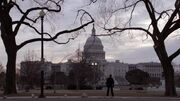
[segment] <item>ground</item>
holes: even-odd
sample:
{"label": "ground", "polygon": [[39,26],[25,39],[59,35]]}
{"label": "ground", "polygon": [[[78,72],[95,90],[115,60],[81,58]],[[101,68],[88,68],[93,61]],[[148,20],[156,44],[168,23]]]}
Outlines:
{"label": "ground", "polygon": [[100,97],[99,99],[99,97],[81,98],[82,97],[76,98],[77,97],[73,98],[74,97],[66,98],[24,98],[26,97],[22,98],[16,98],[10,97],[12,98],[2,99],[1,97],[0,101],[179,101],[180,99],[180,98],[176,97],[113,97],[115,98],[108,97],[104,98]]}
{"label": "ground", "polygon": [[[164,91],[153,89],[155,90],[115,90],[115,96],[113,97],[108,96],[110,97],[105,96],[106,94],[106,90],[56,90],[54,93],[54,90],[45,90],[45,93],[46,97],[44,98],[38,98],[39,94],[40,94],[40,90],[30,90],[30,92],[20,91],[15,95],[10,95],[6,96],[2,94],[2,92],[1,91],[0,101],[180,101],[180,95],[177,97],[164,97],[163,95]],[[178,94],[180,94],[180,92],[178,89]]]}
{"label": "ground", "polygon": [[[83,92],[84,93],[88,96],[105,96],[106,94],[106,90],[54,90],[56,91],[52,90],[45,90],[44,92],[45,94],[43,95],[50,96],[82,96]],[[137,97],[141,96],[146,97],[152,97],[150,96],[156,97],[160,97],[164,96],[164,91],[162,90],[158,90],[155,89],[151,90],[114,90],[115,97],[116,96],[130,96]],[[12,96],[31,96],[32,94],[36,96],[38,96],[40,94],[40,90],[31,90],[28,92],[24,91],[26,90],[22,90],[17,92],[19,93],[15,95],[9,95]],[[0,92],[0,96],[3,96],[3,92]],[[180,97],[180,90],[177,91]]]}

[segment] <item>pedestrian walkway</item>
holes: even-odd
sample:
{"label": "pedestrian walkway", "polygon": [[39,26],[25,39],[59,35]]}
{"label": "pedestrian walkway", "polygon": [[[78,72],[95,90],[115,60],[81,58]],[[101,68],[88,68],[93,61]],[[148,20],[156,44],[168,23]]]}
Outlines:
{"label": "pedestrian walkway", "polygon": [[[110,99],[108,98],[115,99],[128,99],[126,98],[131,99],[138,99],[136,98],[141,99],[148,98],[146,99],[150,98],[163,99],[179,99],[180,101],[180,97],[134,97],[128,96],[130,97],[124,96],[125,97],[121,96],[113,96],[115,97],[109,96],[84,96],[86,97],[82,96],[47,96],[43,99],[47,99],[45,98],[50,99],[82,99],[80,98],[84,99],[82,98],[95,99]],[[33,96],[35,97],[29,96],[12,96],[10,97],[0,97],[0,99],[31,99],[35,98],[35,99],[39,97],[37,96]],[[41,99],[40,97],[39,99]]]}

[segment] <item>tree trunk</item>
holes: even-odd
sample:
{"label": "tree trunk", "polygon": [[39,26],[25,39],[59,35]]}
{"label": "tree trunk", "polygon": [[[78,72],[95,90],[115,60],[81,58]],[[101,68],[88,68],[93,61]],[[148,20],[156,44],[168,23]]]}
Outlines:
{"label": "tree trunk", "polygon": [[16,62],[17,48],[15,40],[15,37],[7,37],[3,36],[4,34],[2,36],[2,37],[6,51],[7,55],[7,63],[6,68],[7,66],[6,71],[6,80],[5,89],[4,93],[7,94],[15,94],[17,93],[16,88]]}
{"label": "tree trunk", "polygon": [[165,80],[165,96],[177,96],[176,91],[174,77],[174,71],[173,67],[171,63],[163,63],[163,67],[167,68],[165,70],[164,68]]}
{"label": "tree trunk", "polygon": [[7,59],[8,59],[6,67],[7,67],[6,70],[6,80],[5,89],[4,93],[7,94],[13,94],[17,93],[16,88],[16,59],[17,51],[17,47],[15,39],[15,34],[13,32],[12,20],[8,12],[9,11],[5,11],[1,13],[1,35],[4,45],[7,55]]}
{"label": "tree trunk", "polygon": [[162,65],[165,79],[165,96],[177,96],[175,85],[174,76],[174,70],[170,60],[169,61],[168,55],[166,51],[164,43],[159,46],[154,48],[159,59]]}
{"label": "tree trunk", "polygon": [[7,62],[6,75],[6,82],[5,89],[4,93],[7,94],[15,94],[17,93],[16,88],[16,60],[17,50],[17,46],[15,41],[15,37],[12,36],[8,37],[3,36],[4,34],[2,36],[2,37],[6,51],[7,55],[7,60],[8,58]]}
{"label": "tree trunk", "polygon": [[8,54],[8,59],[6,73],[6,84],[4,93],[7,94],[16,94],[17,93],[16,88],[16,53],[18,52],[13,52],[10,54]]}

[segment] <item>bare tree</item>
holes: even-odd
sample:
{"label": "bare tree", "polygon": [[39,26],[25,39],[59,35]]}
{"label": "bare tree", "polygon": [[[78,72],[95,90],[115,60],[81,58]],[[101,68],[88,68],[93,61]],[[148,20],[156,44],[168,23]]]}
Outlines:
{"label": "bare tree", "polygon": [[[163,67],[164,72],[165,76],[165,96],[177,96],[176,92],[174,80],[174,70],[172,64],[173,59],[179,55],[180,53],[180,47],[173,53],[172,54],[168,54],[166,49],[165,40],[176,31],[179,30],[180,26],[180,0],[175,0],[170,3],[174,2],[174,5],[170,5],[171,8],[164,9],[166,8],[161,8],[156,3],[157,2],[161,3],[165,2],[169,2],[168,1],[164,1],[142,0],[119,0],[121,1],[115,0],[110,1],[114,4],[110,6],[108,5],[104,5],[105,8],[103,8],[105,15],[109,14],[108,16],[104,16],[106,17],[106,21],[103,27],[107,32],[108,30],[108,34],[104,34],[104,36],[106,36],[120,33],[125,32],[129,32],[140,31],[146,34],[147,37],[150,36],[154,44],[154,49]],[[137,17],[136,13],[137,9],[138,11],[142,11],[145,13],[141,13],[140,12],[139,17],[143,19],[143,18],[147,13],[146,20],[150,21],[151,22],[147,26],[142,26],[135,23],[134,21]],[[129,14],[129,17],[124,17],[124,19],[118,18],[117,16],[116,20],[118,19],[122,21],[123,22],[125,22],[123,26],[121,23],[121,25],[109,23],[109,22],[113,21],[111,19],[119,13],[124,14],[125,11],[126,15]],[[165,21],[164,25],[160,25],[161,21]],[[106,0],[107,3],[108,0]]]}
{"label": "bare tree", "polygon": [[[59,44],[64,44],[68,43],[71,39],[75,39],[74,38],[70,38],[66,41],[68,42],[63,42],[61,43],[54,40],[58,38],[58,36],[65,34],[70,33],[77,31],[94,22],[94,21],[90,14],[83,10],[82,9],[78,11],[79,16],[81,14],[83,15],[80,17],[81,21],[81,25],[78,27],[68,30],[61,31],[56,33],[57,34],[51,34],[47,32],[42,33],[48,36],[48,37],[42,39],[40,38],[33,38],[25,41],[19,44],[17,44],[17,41],[16,36],[17,36],[22,25],[24,26],[28,26],[26,27],[33,30],[38,34],[41,35],[41,32],[38,31],[37,27],[33,26],[37,21],[40,17],[39,16],[33,19],[31,15],[40,11],[43,10],[46,12],[54,12],[56,13],[61,12],[61,6],[64,1],[65,0],[30,0],[32,1],[29,1],[36,5],[32,7],[24,9],[21,7],[23,2],[25,2],[28,0],[1,0],[0,3],[0,13],[1,37],[3,41],[6,51],[8,60],[7,62],[6,77],[6,83],[5,92],[3,93],[8,94],[17,93],[16,88],[16,83],[15,85],[16,79],[16,71],[15,67],[16,63],[16,57],[18,50],[19,50],[27,44],[43,40],[46,41],[53,41]],[[13,15],[15,16],[20,16],[20,19],[18,20],[13,18],[12,16],[13,14],[10,12],[14,9],[15,9],[17,10],[16,14],[20,13],[19,15]],[[82,21],[82,20],[85,15],[90,20]],[[26,35],[25,33],[22,35]]]}
{"label": "bare tree", "polygon": [[70,85],[76,85],[76,89],[84,89],[83,87],[87,86],[91,86],[88,84],[92,84],[94,81],[92,80],[94,80],[93,76],[94,78],[93,73],[94,75],[93,68],[89,66],[89,65],[82,61],[81,61],[77,63],[73,63],[72,66],[72,68],[70,72],[69,71],[69,76],[70,82],[69,80]]}

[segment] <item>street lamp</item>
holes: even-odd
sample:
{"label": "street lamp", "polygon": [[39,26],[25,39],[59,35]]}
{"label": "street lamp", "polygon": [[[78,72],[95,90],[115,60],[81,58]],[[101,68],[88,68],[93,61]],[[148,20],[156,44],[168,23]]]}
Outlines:
{"label": "street lamp", "polygon": [[[41,19],[41,62],[44,63],[44,51],[43,46],[44,48],[43,43],[43,23],[45,14],[43,10],[42,9],[39,13],[39,15]],[[44,98],[45,97],[44,94],[44,72],[42,68],[43,64],[41,64],[41,92],[39,96],[39,98]]]}
{"label": "street lamp", "polygon": [[42,9],[39,13],[39,15],[41,19],[41,62],[44,62],[44,49],[43,36],[43,32],[44,34],[43,29],[43,25],[45,13]]}
{"label": "street lamp", "polygon": [[93,77],[94,80],[94,90],[95,88],[96,80],[95,79],[96,77],[95,76],[97,63],[96,62],[92,62],[91,66],[92,64],[94,72],[93,74],[95,75],[93,76],[94,78]]}

